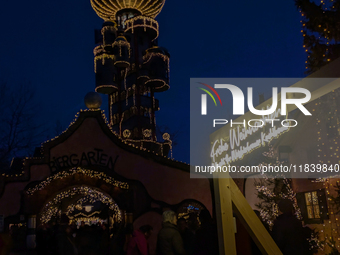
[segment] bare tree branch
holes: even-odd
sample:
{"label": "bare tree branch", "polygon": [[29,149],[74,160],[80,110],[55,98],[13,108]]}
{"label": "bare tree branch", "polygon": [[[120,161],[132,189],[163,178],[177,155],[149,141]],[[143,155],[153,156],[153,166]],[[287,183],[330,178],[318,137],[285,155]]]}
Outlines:
{"label": "bare tree branch", "polygon": [[31,155],[35,147],[39,145],[45,131],[42,124],[39,124],[37,118],[37,114],[39,110],[39,106],[35,98],[35,91],[29,83],[22,83],[18,85],[10,85],[4,81],[0,81],[0,101],[3,107],[0,108],[0,171],[11,162],[12,158],[25,155]]}

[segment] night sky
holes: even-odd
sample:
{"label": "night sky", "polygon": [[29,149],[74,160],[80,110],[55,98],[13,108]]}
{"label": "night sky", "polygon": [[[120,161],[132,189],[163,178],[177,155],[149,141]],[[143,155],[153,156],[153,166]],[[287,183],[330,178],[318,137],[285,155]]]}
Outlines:
{"label": "night sky", "polygon": [[[169,126],[172,131],[180,130],[180,135],[173,153],[174,158],[181,161],[189,162],[189,89],[190,78],[207,77],[304,77],[306,55],[302,45],[300,14],[294,4],[294,0],[258,1],[249,0],[239,1],[167,0],[162,11],[157,17],[160,27],[159,45],[168,49],[171,55],[170,62],[170,90],[156,95],[160,102],[161,111],[157,114],[157,124]],[[93,67],[94,29],[101,29],[102,21],[92,9],[89,0],[79,1],[64,1],[48,0],[20,1],[2,1],[0,16],[1,43],[0,52],[0,79],[15,84],[29,81],[36,89],[41,111],[37,113],[42,121],[47,123],[49,130],[47,137],[55,137],[54,129],[57,119],[66,128],[80,109],[86,109],[83,100],[86,93],[94,90],[95,79]],[[272,89],[254,88],[254,93],[265,93],[267,99]],[[107,106],[103,104],[102,109],[106,110]]]}

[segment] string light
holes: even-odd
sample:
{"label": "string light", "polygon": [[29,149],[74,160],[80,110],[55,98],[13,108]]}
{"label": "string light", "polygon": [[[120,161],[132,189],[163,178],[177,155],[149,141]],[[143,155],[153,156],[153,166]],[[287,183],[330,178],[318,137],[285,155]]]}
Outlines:
{"label": "string light", "polygon": [[153,52],[156,51],[162,51],[161,49],[157,47],[153,47],[153,48],[148,49],[146,53],[143,57],[143,65],[147,67],[152,62],[161,62],[157,65],[162,65],[160,63],[164,64],[166,68],[166,72],[165,76],[161,78],[156,76],[157,77],[151,77],[145,76],[147,80],[144,84],[151,86],[155,92],[160,92],[169,89],[170,71],[169,56],[168,56],[162,52]]}
{"label": "string light", "polygon": [[121,0],[112,1],[108,0],[91,0],[91,5],[99,17],[105,20],[115,20],[118,12],[124,9],[131,9],[139,11],[143,16],[153,17],[152,18],[156,17],[163,7],[165,0],[153,0],[151,4],[151,0],[137,0],[133,1]]}
{"label": "string light", "polygon": [[77,187],[72,187],[66,190],[59,193],[52,199],[46,203],[42,211],[40,220],[44,223],[46,223],[50,221],[52,217],[56,216],[57,214],[61,215],[61,211],[59,208],[61,203],[64,199],[71,198],[77,195],[83,195],[85,200],[91,203],[97,202],[98,201],[106,205],[108,205],[110,210],[112,210],[117,217],[118,221],[122,220],[120,211],[118,206],[111,197],[96,189],[88,186],[75,186]]}
{"label": "string light", "polygon": [[[333,49],[339,45],[336,38],[338,37],[337,32],[337,28],[333,20],[335,6],[333,0],[329,1],[320,1],[320,5],[313,1],[309,1],[295,0],[301,14],[302,32],[304,39],[304,45],[308,48],[304,51],[307,53],[307,59],[306,68],[309,74],[317,70],[322,66],[331,61],[337,56]],[[321,19],[323,24],[314,24],[320,21]]]}
{"label": "string light", "polygon": [[101,33],[104,37],[104,34],[108,31],[114,33],[116,33],[117,27],[117,23],[114,21],[110,21],[114,24],[113,25],[109,25],[105,26],[101,29]]}
{"label": "string light", "polygon": [[[276,175],[275,178],[267,176],[265,176],[264,181],[261,181],[255,185],[257,192],[259,198],[264,197],[264,201],[259,204],[261,218],[268,224],[270,228],[273,226],[275,220],[279,214],[278,206],[277,202],[282,199],[288,199],[293,202],[295,213],[297,219],[302,220],[301,211],[297,203],[296,194],[293,190],[290,184],[291,180],[284,177],[280,175]],[[269,150],[262,154],[272,162],[268,164],[264,162],[260,163],[261,166],[265,165],[278,166],[283,164],[283,161],[279,161],[273,148],[270,144],[269,146]],[[285,190],[277,194],[273,191],[275,187],[270,187],[274,184],[280,181],[285,186]]]}
{"label": "string light", "polygon": [[[130,44],[126,39],[124,36],[118,36],[112,45],[113,48],[118,48],[119,53],[119,57],[123,57],[123,52],[128,52],[128,56],[126,57],[130,58],[131,55]],[[129,64],[130,66],[130,63]]]}
{"label": "string light", "polygon": [[97,73],[97,61],[101,61],[102,65],[105,65],[105,61],[110,59],[114,61],[116,60],[115,55],[111,54],[103,53],[99,55],[96,55],[94,58],[94,72]]}
{"label": "string light", "polygon": [[132,35],[136,29],[137,31],[137,28],[141,28],[145,31],[143,32],[147,32],[147,29],[151,31],[154,31],[154,34],[151,39],[152,41],[156,39],[159,35],[159,26],[157,21],[149,17],[141,16],[136,16],[125,21],[126,29],[125,28],[125,33],[130,31],[131,30]]}
{"label": "string light", "polygon": [[[112,126],[108,124],[108,121],[103,110],[97,109],[87,109],[85,110],[81,110],[75,115],[75,119],[70,123],[69,127],[60,134],[60,135],[50,139],[43,142],[40,149],[43,155],[45,146],[49,143],[57,139],[64,134],[76,123],[78,118],[81,113],[90,112],[96,112],[100,113],[104,121],[107,125],[113,135],[115,135],[118,140],[123,143],[141,151],[145,151],[149,153],[153,153],[155,155],[160,156],[156,152],[147,149],[140,146],[135,146],[134,142],[142,144],[144,142],[150,142],[150,140],[126,140],[119,136],[112,130]],[[19,180],[19,178],[28,174],[28,170],[25,170],[24,168],[28,161],[32,161],[41,160],[41,157],[26,157],[23,162],[22,170],[20,173],[8,174],[4,173],[0,175],[5,178],[6,182],[15,181]],[[172,159],[172,141],[168,140],[163,143],[153,142],[163,147],[166,143],[170,147],[171,157],[162,156],[170,161],[184,164],[188,166],[188,164],[184,162]],[[37,186],[31,189],[29,189],[27,194],[34,193],[40,184],[51,181],[51,179],[56,178],[60,178],[58,174],[50,177],[41,183]],[[88,174],[90,170],[94,174],[96,172],[88,169],[80,168],[76,168],[80,171],[87,171]],[[161,148],[161,155],[163,155],[163,148]],[[76,171],[75,168],[68,171]],[[110,178],[106,180],[111,181]],[[67,173],[63,172],[65,174]]]}
{"label": "string light", "polygon": [[[339,163],[339,157],[338,153],[339,149],[337,142],[339,135],[339,131],[337,127],[339,123],[339,119],[336,107],[336,98],[339,98],[339,90],[333,90],[332,92],[320,98],[315,105],[320,109],[320,107],[325,114],[321,114],[316,118],[317,134],[317,157],[320,164],[329,163],[327,164]],[[325,189],[326,199],[329,219],[322,225],[323,229],[320,231],[323,235],[323,240],[320,241],[328,245],[332,249],[339,248],[339,224],[337,215],[334,211],[334,202],[332,198],[334,193],[334,186],[339,183],[338,179],[333,178],[339,178],[338,174],[324,178],[320,178],[314,181],[322,183]]]}
{"label": "string light", "polygon": [[72,176],[76,174],[82,174],[90,177],[91,178],[95,178],[103,180],[110,185],[124,189],[128,189],[130,187],[127,183],[119,181],[113,180],[115,179],[111,177],[102,172],[98,172],[93,170],[85,169],[80,167],[77,167],[61,172],[49,177],[45,180],[41,182],[34,187],[27,190],[26,193],[29,195],[33,195],[35,192],[43,189],[53,181],[56,180],[60,180],[70,176]]}

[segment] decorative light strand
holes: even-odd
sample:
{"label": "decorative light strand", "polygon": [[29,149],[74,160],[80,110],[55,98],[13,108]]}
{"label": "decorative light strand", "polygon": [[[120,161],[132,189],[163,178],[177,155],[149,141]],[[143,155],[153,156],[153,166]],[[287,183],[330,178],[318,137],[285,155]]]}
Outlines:
{"label": "decorative light strand", "polygon": [[58,173],[54,175],[49,177],[45,180],[41,182],[34,187],[27,190],[26,193],[29,195],[33,195],[36,191],[41,190],[43,189],[53,181],[59,179],[63,179],[67,177],[72,176],[76,174],[82,174],[88,176],[92,178],[97,178],[103,180],[107,183],[116,187],[118,187],[124,189],[129,189],[129,185],[127,183],[115,180],[115,179],[109,176],[108,176],[102,172],[98,172],[93,170],[86,169],[79,167],[74,167],[74,168],[64,171]]}
{"label": "decorative light strand", "polygon": [[117,205],[112,198],[106,195],[98,190],[88,186],[75,186],[77,187],[72,187],[67,190],[59,192],[53,199],[46,203],[41,214],[41,220],[44,224],[51,220],[52,217],[61,212],[58,208],[62,201],[67,198],[71,198],[75,196],[80,194],[82,195],[91,202],[99,201],[104,204],[108,205],[110,210],[114,211],[114,214],[118,216],[119,221],[121,221],[121,213]]}

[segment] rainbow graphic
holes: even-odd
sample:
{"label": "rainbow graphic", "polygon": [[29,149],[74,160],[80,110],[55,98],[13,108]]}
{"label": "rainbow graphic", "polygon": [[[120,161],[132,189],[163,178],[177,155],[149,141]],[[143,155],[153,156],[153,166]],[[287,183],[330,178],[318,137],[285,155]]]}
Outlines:
{"label": "rainbow graphic", "polygon": [[[207,84],[199,82],[199,84],[201,84],[212,90],[213,92],[217,97],[218,98],[221,105],[222,107],[222,102],[220,97],[216,90],[214,88]],[[217,105],[216,101],[213,95],[207,90],[203,88],[198,88],[200,89],[207,93],[213,100],[215,104],[216,107]]]}
{"label": "rainbow graphic", "polygon": [[[206,94],[202,94],[201,97],[201,115],[207,115],[207,96]],[[209,85],[204,83],[198,82],[198,83],[203,85],[210,89],[217,97],[222,107],[222,102],[220,97],[219,95],[214,88]],[[204,88],[198,88],[201,90],[205,92],[211,97],[215,104],[215,106],[217,106],[217,102],[216,102],[215,98],[211,92]]]}

